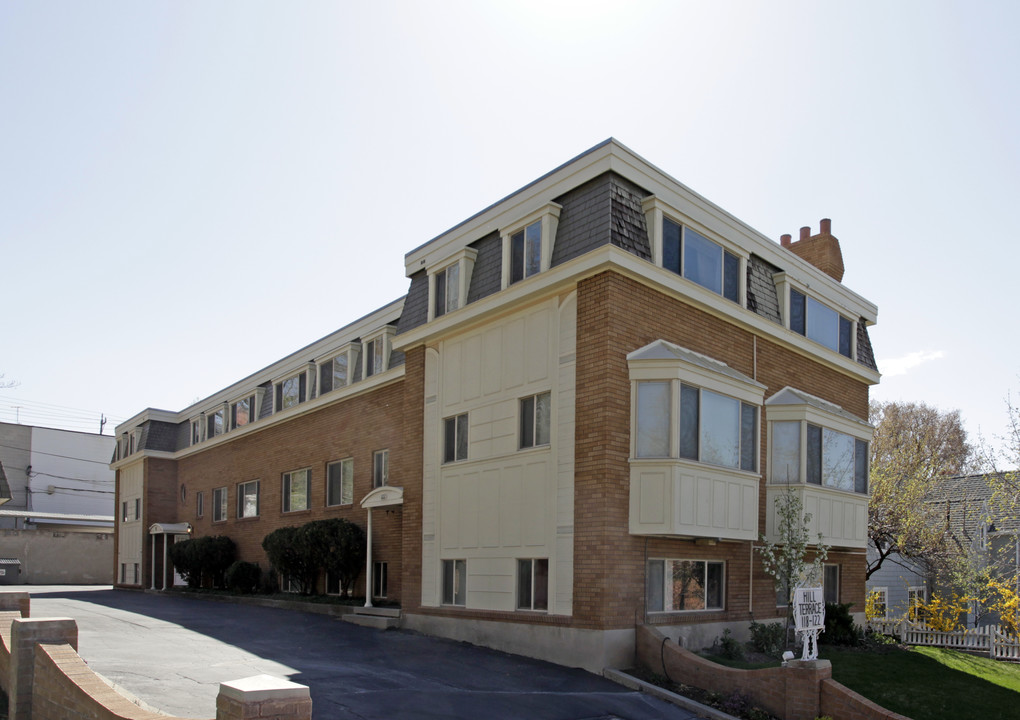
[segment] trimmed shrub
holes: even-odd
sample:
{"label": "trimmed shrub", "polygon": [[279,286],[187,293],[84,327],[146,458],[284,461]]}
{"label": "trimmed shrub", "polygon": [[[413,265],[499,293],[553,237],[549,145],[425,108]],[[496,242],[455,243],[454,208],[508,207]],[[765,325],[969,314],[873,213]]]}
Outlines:
{"label": "trimmed shrub", "polygon": [[225,582],[227,589],[235,592],[247,594],[255,593],[258,589],[261,577],[261,569],[257,563],[242,561],[234,561],[225,572]]}
{"label": "trimmed shrub", "polygon": [[176,542],[168,548],[168,556],[175,568],[192,588],[198,588],[206,584],[216,587],[223,587],[224,581],[223,574],[236,557],[236,546],[230,538],[225,536],[204,536]]}
{"label": "trimmed shrub", "polygon": [[310,522],[302,528],[307,533],[309,546],[319,567],[338,580],[342,596],[347,596],[365,566],[366,550],[366,536],[361,527],[345,519],[338,518]]}
{"label": "trimmed shrub", "polygon": [[853,603],[825,603],[825,630],[819,637],[819,643],[830,645],[855,646],[860,644],[864,634],[861,628],[855,624],[850,611]]}
{"label": "trimmed shrub", "polygon": [[751,646],[756,651],[779,659],[786,648],[787,631],[785,622],[759,623],[752,621],[750,624]]}
{"label": "trimmed shrub", "polygon": [[262,544],[271,565],[274,570],[298,585],[300,595],[309,595],[313,592],[320,565],[309,543],[308,533],[301,527],[288,526],[273,531],[264,538]]}

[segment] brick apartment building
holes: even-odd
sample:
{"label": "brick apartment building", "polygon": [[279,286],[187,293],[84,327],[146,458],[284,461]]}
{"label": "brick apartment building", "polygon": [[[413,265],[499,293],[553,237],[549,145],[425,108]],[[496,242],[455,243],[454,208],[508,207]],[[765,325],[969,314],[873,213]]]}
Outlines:
{"label": "brick apartment building", "polygon": [[[148,409],[118,427],[117,575],[120,587],[164,586],[163,544],[187,522],[195,535],[230,535],[242,558],[267,566],[260,540],[277,527],[340,516],[367,527],[371,515],[372,578],[363,573],[358,590],[400,605],[406,627],[596,670],[631,661],[636,624],[651,623],[694,647],[708,644],[727,627],[741,636],[752,618],[760,621],[786,614],[754,549],[760,534],[774,535],[774,494],[792,487],[831,546],[824,584],[827,597],[864,608],[867,508],[868,389],[879,380],[868,335],[877,307],[841,284],[844,263],[829,221],[775,243],[609,139],[405,255],[408,295],[178,413]],[[335,593],[335,582],[323,577],[322,590]]]}

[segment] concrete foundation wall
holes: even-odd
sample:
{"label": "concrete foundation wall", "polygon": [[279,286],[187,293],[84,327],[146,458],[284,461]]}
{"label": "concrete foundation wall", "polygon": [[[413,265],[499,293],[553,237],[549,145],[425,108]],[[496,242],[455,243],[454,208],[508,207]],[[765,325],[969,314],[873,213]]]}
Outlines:
{"label": "concrete foundation wall", "polygon": [[0,578],[0,584],[109,584],[113,583],[113,562],[114,542],[113,535],[108,533],[79,533],[36,530],[1,530],[0,535],[0,557],[17,559],[21,561],[20,576],[16,578],[9,577],[15,570],[15,566],[5,566],[8,574]]}
{"label": "concrete foundation wall", "polygon": [[606,668],[622,668],[633,666],[635,635],[633,629],[602,630],[590,630],[548,625],[516,623],[405,613],[402,626],[429,635],[443,637],[543,660],[570,667],[578,667],[599,674]]}

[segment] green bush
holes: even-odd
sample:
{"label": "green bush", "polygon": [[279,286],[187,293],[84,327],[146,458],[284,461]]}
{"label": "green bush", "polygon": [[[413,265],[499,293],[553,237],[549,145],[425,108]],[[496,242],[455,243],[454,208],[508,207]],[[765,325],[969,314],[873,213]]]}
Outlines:
{"label": "green bush", "polygon": [[825,603],[825,630],[819,637],[819,643],[830,645],[849,646],[855,646],[860,645],[864,634],[862,629],[854,623],[850,610],[852,603]]}
{"label": "green bush", "polygon": [[299,593],[303,595],[312,594],[320,565],[309,543],[308,533],[301,527],[288,526],[273,531],[263,539],[262,546],[266,553],[272,568],[278,573],[289,578],[298,585]]}
{"label": "green bush", "polygon": [[365,533],[360,527],[344,519],[315,520],[302,526],[281,528],[264,537],[262,545],[274,571],[289,578],[298,585],[300,593],[304,595],[312,594],[320,571],[324,570],[339,581],[341,594],[346,595],[357,579],[365,562],[366,546]]}
{"label": "green bush", "polygon": [[246,594],[255,593],[258,589],[261,578],[261,569],[257,563],[242,561],[234,561],[225,572],[225,583],[228,590]]}
{"label": "green bush", "polygon": [[742,660],[744,657],[744,651],[740,642],[731,636],[731,632],[728,628],[724,629],[722,637],[717,637],[712,648],[712,653],[724,658],[731,660]]}
{"label": "green bush", "polygon": [[767,623],[758,623],[753,621],[750,623],[751,645],[755,651],[777,658],[781,657],[787,645],[787,631],[785,622]]}
{"label": "green bush", "polygon": [[192,588],[202,587],[204,583],[216,587],[224,587],[224,572],[236,558],[236,546],[230,538],[225,536],[204,536],[176,542],[168,549],[168,555],[175,568]]}

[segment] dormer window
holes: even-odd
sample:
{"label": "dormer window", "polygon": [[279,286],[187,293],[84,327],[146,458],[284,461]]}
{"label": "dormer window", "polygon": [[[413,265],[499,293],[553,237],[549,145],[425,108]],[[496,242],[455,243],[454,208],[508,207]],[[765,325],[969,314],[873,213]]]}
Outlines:
{"label": "dormer window", "polygon": [[196,418],[191,421],[191,445],[197,445],[202,439],[201,433],[202,427],[201,418]]}
{"label": "dormer window", "polygon": [[206,438],[211,439],[224,433],[226,429],[226,414],[224,408],[221,407],[206,414],[206,422],[207,426],[206,433]]}
{"label": "dormer window", "polygon": [[507,287],[515,283],[549,269],[559,216],[562,206],[556,203],[549,203],[542,208],[502,231],[503,243],[503,287]]}
{"label": "dormer window", "polygon": [[275,387],[275,395],[274,412],[279,412],[305,402],[308,397],[308,374],[306,370],[277,383]]}
{"label": "dormer window", "polygon": [[256,396],[257,395],[253,394],[231,404],[230,409],[230,428],[233,430],[244,426],[254,422],[257,417]]}
{"label": "dormer window", "polygon": [[389,359],[392,337],[395,330],[395,326],[386,326],[379,334],[366,340],[364,344],[364,360],[363,377],[367,378],[386,371],[389,367]]}
{"label": "dormer window", "polygon": [[788,273],[776,273],[775,280],[785,325],[791,330],[848,358],[854,358],[854,322],[826,303],[811,295],[807,287],[792,279]]}
{"label": "dormer window", "polygon": [[452,257],[445,259],[442,266],[438,270],[430,272],[431,318],[435,319],[464,306],[466,299],[477,251],[473,248],[465,248]]}
{"label": "dormer window", "polygon": [[790,329],[815,341],[847,357],[851,357],[852,333],[852,321],[816,299],[791,288],[789,302]]}
{"label": "dormer window", "polygon": [[354,371],[360,358],[361,343],[348,343],[340,353],[319,365],[319,395],[350,385],[354,381],[355,375]]}

